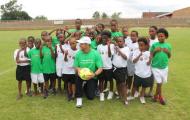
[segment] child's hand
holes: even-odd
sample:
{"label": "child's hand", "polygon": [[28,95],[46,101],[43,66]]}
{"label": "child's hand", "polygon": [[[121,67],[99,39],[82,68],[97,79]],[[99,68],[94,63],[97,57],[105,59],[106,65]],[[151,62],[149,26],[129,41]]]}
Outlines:
{"label": "child's hand", "polygon": [[47,43],[47,47],[51,49],[52,47],[53,46],[49,43],[48,45]]}
{"label": "child's hand", "polygon": [[65,53],[66,57],[68,54],[68,50],[66,50]]}
{"label": "child's hand", "polygon": [[169,52],[167,48],[163,48],[162,51],[166,53],[168,53]]}
{"label": "child's hand", "polygon": [[156,47],[154,51],[156,52],[160,52],[162,50],[159,46],[157,49]]}

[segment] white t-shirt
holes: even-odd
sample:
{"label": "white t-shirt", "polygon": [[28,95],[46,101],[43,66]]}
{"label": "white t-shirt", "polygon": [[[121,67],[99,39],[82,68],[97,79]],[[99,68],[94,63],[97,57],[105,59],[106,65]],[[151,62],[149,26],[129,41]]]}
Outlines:
{"label": "white t-shirt", "polygon": [[[150,52],[148,51],[144,51],[146,52],[143,52],[141,57],[139,59],[135,64],[135,74],[140,77],[142,78],[146,78],[151,76],[151,65],[147,65],[148,60],[149,62],[150,56]],[[132,60],[136,59],[140,54],[141,53],[140,50],[136,50],[133,55],[133,56]]]}
{"label": "white t-shirt", "polygon": [[151,47],[154,43],[159,42],[157,37],[154,39],[149,39],[149,46]]}
{"label": "white t-shirt", "polygon": [[[75,74],[75,68],[73,67],[74,61],[75,56],[78,51],[79,50],[72,50],[71,48],[67,48],[69,49],[65,49],[69,52],[68,53],[67,57],[68,61],[63,60],[63,64],[62,67],[63,65],[62,73],[65,74]],[[65,53],[64,56],[65,58]]]}
{"label": "white t-shirt", "polygon": [[[114,53],[112,62],[114,66],[118,68],[122,68],[127,67],[127,60],[126,60],[120,55],[115,51]],[[126,47],[120,48],[119,49],[120,51],[128,57],[126,58],[129,58],[130,52],[129,48],[125,46]]]}
{"label": "white t-shirt", "polygon": [[101,44],[97,46],[97,50],[100,54],[103,62],[103,69],[112,69],[112,60],[111,60],[114,53],[114,44],[110,44],[111,56],[110,58],[108,55],[108,45],[105,45]]}
{"label": "white t-shirt", "polygon": [[132,41],[129,35],[126,39],[125,37],[125,46],[127,46],[132,43]]}
{"label": "white t-shirt", "polygon": [[134,51],[138,50],[139,48],[138,42],[132,43],[132,41],[130,45],[129,43],[128,46],[130,51],[130,55],[128,60],[131,60],[132,62],[132,58]]}
{"label": "white t-shirt", "polygon": [[[24,54],[24,50],[22,50],[19,55],[19,60],[23,61],[28,60],[29,60]],[[16,49],[14,52],[14,60],[16,61],[17,54],[19,50],[20,49]],[[31,63],[16,63],[17,65],[22,66],[26,66],[30,64]],[[29,49],[26,49],[27,54],[29,51]]]}

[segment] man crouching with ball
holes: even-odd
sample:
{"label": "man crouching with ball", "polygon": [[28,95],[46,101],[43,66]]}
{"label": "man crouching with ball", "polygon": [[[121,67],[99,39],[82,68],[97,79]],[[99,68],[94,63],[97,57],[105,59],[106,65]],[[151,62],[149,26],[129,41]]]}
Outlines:
{"label": "man crouching with ball", "polygon": [[[91,40],[89,37],[82,37],[78,42],[80,45],[80,49],[76,54],[74,62],[74,67],[75,67],[79,77],[78,78],[76,81],[76,95],[77,101],[76,106],[77,108],[81,108],[82,107],[82,103],[83,89],[84,87],[84,91],[86,95],[89,100],[93,100],[95,96],[96,83],[96,79],[95,79],[102,71],[102,60],[100,54],[96,51],[90,48]],[[85,75],[81,76],[82,73],[81,72],[84,68],[90,70],[92,74],[89,74],[84,77],[84,76]],[[86,81],[86,83],[83,88],[83,82]],[[89,73],[88,71],[87,73]]]}

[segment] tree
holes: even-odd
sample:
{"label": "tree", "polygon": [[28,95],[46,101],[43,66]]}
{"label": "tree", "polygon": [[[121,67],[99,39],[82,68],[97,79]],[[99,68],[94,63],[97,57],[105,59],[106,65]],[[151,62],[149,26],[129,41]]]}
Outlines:
{"label": "tree", "polygon": [[117,19],[121,17],[119,16],[123,13],[119,12],[114,12],[111,16],[112,19]]}
{"label": "tree", "polygon": [[108,15],[104,12],[103,11],[101,18],[104,19],[108,18]]}
{"label": "tree", "polygon": [[17,4],[17,0],[10,0],[9,2],[4,4],[5,5],[1,5],[0,10],[1,8],[1,14],[2,12],[1,19],[4,20],[29,20],[33,19],[28,15],[28,13],[24,11],[22,11],[22,7],[21,3],[20,5]]}
{"label": "tree", "polygon": [[95,19],[99,19],[100,18],[100,14],[97,10],[96,12],[94,12],[92,17]]}
{"label": "tree", "polygon": [[40,16],[36,16],[35,19],[36,20],[47,20],[49,19],[45,16],[41,15]]}

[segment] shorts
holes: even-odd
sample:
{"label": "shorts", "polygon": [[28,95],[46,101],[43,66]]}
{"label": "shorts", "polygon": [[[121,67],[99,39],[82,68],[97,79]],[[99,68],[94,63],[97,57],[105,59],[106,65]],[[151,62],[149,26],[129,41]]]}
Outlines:
{"label": "shorts", "polygon": [[134,76],[135,72],[135,66],[131,60],[128,60],[127,62],[127,66],[128,76]]}
{"label": "shorts", "polygon": [[48,73],[43,73],[44,79],[45,81],[52,80],[50,81],[56,80],[56,74],[54,73],[46,74]]}
{"label": "shorts", "polygon": [[66,80],[68,83],[75,84],[77,78],[75,74],[63,74],[63,78],[65,82]]}
{"label": "shorts", "polygon": [[114,70],[113,73],[114,79],[115,79],[117,83],[122,83],[126,81],[127,77],[127,68],[118,68]]}
{"label": "shorts", "polygon": [[44,77],[42,73],[36,74],[35,73],[31,73],[31,75],[32,83],[36,84],[40,83],[44,83]]}
{"label": "shorts", "polygon": [[56,71],[57,77],[62,77],[62,68],[56,67]]}
{"label": "shorts", "polygon": [[133,83],[135,88],[136,86],[137,88],[142,86],[144,88],[150,87],[151,85],[151,76],[146,78],[142,78],[136,75],[134,75],[134,83]]}
{"label": "shorts", "polygon": [[102,73],[98,76],[99,80],[103,80],[108,81],[113,80],[113,69],[104,69]]}
{"label": "shorts", "polygon": [[31,81],[30,71],[31,71],[30,65],[25,66],[21,66],[17,65],[16,72],[16,80],[20,81],[24,80]]}
{"label": "shorts", "polygon": [[158,84],[163,83],[167,83],[168,73],[168,67],[164,69],[152,68],[152,70],[154,77],[155,80]]}

